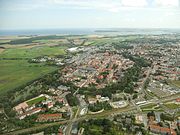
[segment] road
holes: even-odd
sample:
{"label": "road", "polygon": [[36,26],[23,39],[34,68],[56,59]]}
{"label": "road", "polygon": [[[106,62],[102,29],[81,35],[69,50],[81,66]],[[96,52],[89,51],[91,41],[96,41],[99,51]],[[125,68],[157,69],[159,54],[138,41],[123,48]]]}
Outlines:
{"label": "road", "polygon": [[65,124],[70,123],[79,122],[83,120],[86,120],[96,118],[105,117],[109,116],[113,114],[123,113],[136,110],[136,108],[132,106],[130,107],[128,107],[120,109],[115,109],[108,111],[97,114],[91,115],[90,114],[80,117],[75,118],[71,120],[67,120],[59,122],[55,122],[46,124],[47,123],[43,124],[37,124],[36,126],[29,128],[19,130],[15,131],[5,134],[6,135],[16,135],[24,133],[28,133],[29,132],[38,130],[43,129],[49,127],[51,127],[55,125]]}
{"label": "road", "polygon": [[[85,120],[97,118],[107,117],[111,115],[114,115],[122,113],[123,115],[123,113],[138,112],[136,107],[131,105],[128,106],[124,108],[116,109],[114,109],[97,114],[92,115],[88,114],[84,116],[80,117],[77,117],[79,112],[77,110],[77,112],[74,118],[72,119],[59,122],[50,123],[46,124],[47,123],[43,124],[38,124],[35,126],[30,128],[24,129],[19,130],[15,131],[5,134],[6,135],[17,135],[21,133],[26,133],[32,131],[34,131],[42,129],[49,127],[51,127],[55,125],[65,124],[69,123],[79,122],[83,120]],[[169,96],[169,97],[164,98],[160,99],[152,99],[151,102],[158,103],[158,101],[162,103],[163,103],[174,100],[175,99],[179,97],[180,95],[180,93],[177,93],[179,94]],[[67,130],[68,132],[65,133],[70,133],[70,129],[72,128],[72,125],[70,123],[70,126],[69,131],[67,128],[66,132]],[[148,104],[147,105],[148,107]]]}
{"label": "road", "polygon": [[71,135],[71,131],[73,123],[77,120],[77,116],[78,116],[80,111],[80,107],[78,105],[78,109],[74,117],[74,118],[71,119],[68,124],[65,132],[65,135]]}
{"label": "road", "polygon": [[[80,106],[78,106],[78,109],[76,113],[73,118],[73,115],[71,115],[70,120],[66,120],[64,121],[51,123],[45,124],[36,124],[36,126],[34,127],[29,128],[11,132],[4,135],[15,135],[23,133],[28,133],[26,132],[34,131],[42,129],[56,125],[64,124],[68,124],[65,133],[66,135],[70,135],[71,133],[72,126],[74,122],[79,122],[83,120],[93,119],[96,118],[107,117],[109,116],[118,114],[122,113],[136,112],[138,113],[140,111],[136,104],[135,105],[132,101],[132,104],[131,104],[127,107],[119,109],[114,109],[97,114],[92,115],[89,114],[79,117],[81,115],[79,115],[81,108],[80,110]],[[151,103],[157,103],[161,104],[166,102],[174,100],[179,97],[180,97],[180,93],[176,93],[178,94],[173,95],[163,98],[159,99],[155,98],[151,98],[151,100],[148,100],[150,104]],[[148,74],[143,84],[144,84],[147,79],[148,78],[150,73],[152,69],[151,67],[148,71]],[[147,94],[144,89],[142,89],[145,95],[146,94]],[[162,108],[166,110],[164,111],[167,111],[167,108],[163,108],[165,107]],[[73,114],[73,112],[71,108],[71,113]],[[94,75],[95,75],[94,73],[91,77]],[[87,82],[89,80],[88,78]],[[147,104],[146,104],[147,106],[149,105]]]}
{"label": "road", "polygon": [[[97,114],[92,115],[88,114],[86,115],[81,117],[77,117],[79,112],[77,110],[77,112],[74,118],[72,119],[59,122],[50,123],[46,124],[38,124],[35,126],[30,128],[24,129],[19,130],[15,131],[5,134],[6,135],[17,135],[23,133],[27,133],[31,131],[34,131],[42,129],[49,127],[51,127],[55,125],[57,125],[69,123],[79,122],[83,120],[93,119],[96,118],[107,117],[111,115],[114,115],[122,113],[126,113],[133,112],[137,111],[138,112],[136,107],[134,106],[127,106],[129,107],[119,109],[115,109],[108,111],[107,111]],[[180,96],[180,92],[179,94],[170,96],[170,97],[162,99],[160,99],[160,102],[165,102],[173,100]],[[72,126],[71,123],[69,129],[67,128],[66,132],[67,134],[70,133]],[[158,102],[154,100],[153,102],[157,103]],[[148,104],[147,105],[148,107]]]}
{"label": "road", "polygon": [[142,85],[141,89],[144,95],[145,95],[150,99],[155,98],[149,94],[144,87],[146,82],[147,81],[152,70],[152,67],[149,67],[149,71],[148,69],[146,77],[144,80],[142,84]]}

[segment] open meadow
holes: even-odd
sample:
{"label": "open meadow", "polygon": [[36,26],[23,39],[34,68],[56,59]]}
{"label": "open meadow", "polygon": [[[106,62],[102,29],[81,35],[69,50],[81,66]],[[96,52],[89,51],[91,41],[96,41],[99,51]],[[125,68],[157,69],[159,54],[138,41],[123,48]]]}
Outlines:
{"label": "open meadow", "polygon": [[[65,50],[66,48],[67,47],[54,45],[50,46],[45,45],[43,46],[38,46],[38,43],[37,46],[28,47],[27,45],[19,45],[21,46],[16,45],[12,45],[6,44],[8,45],[3,45],[3,49],[1,49],[0,56],[0,94],[6,93],[6,92],[18,87],[24,85],[29,82],[39,78],[58,69],[58,67],[52,66],[47,65],[38,63],[39,64],[34,63],[30,63],[27,61],[33,58],[46,55],[49,56],[61,55],[65,55],[66,54]],[[51,45],[50,42],[49,45]]]}

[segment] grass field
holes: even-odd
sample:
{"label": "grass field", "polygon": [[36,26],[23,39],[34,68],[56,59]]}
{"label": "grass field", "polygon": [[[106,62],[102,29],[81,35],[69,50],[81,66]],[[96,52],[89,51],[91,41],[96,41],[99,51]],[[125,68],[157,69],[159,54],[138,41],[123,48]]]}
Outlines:
{"label": "grass field", "polygon": [[41,64],[31,64],[26,61],[28,60],[0,60],[0,94],[12,89],[20,86],[30,81],[40,77],[48,73],[56,70],[57,69],[56,67],[52,67]]}
{"label": "grass field", "polygon": [[59,47],[55,47],[43,46],[45,47],[41,47],[25,48],[22,49],[18,48],[7,49],[3,51],[0,55],[0,58],[32,58],[44,55],[64,55],[65,53],[64,48]]}
{"label": "grass field", "polygon": [[4,93],[7,91],[11,90],[29,82],[38,78],[45,75],[46,74],[54,71],[58,68],[56,67],[49,66],[42,64],[38,64],[28,63],[28,60],[26,59],[29,59],[40,56],[47,55],[51,56],[58,55],[63,55],[65,54],[64,47],[55,46],[51,47],[49,46],[45,46],[43,47],[23,48],[14,48],[6,49],[2,52],[0,54],[0,58],[22,58],[22,60],[0,60],[0,94]]}
{"label": "grass field", "polygon": [[26,102],[29,106],[33,105],[34,104],[40,103],[42,101],[46,99],[46,97],[44,96],[40,96],[42,97],[38,97],[30,100]]}
{"label": "grass field", "polygon": [[154,111],[152,110],[157,111],[163,111],[162,108],[157,105],[153,103],[150,103],[152,104],[142,106],[139,108],[141,108],[143,112]]}

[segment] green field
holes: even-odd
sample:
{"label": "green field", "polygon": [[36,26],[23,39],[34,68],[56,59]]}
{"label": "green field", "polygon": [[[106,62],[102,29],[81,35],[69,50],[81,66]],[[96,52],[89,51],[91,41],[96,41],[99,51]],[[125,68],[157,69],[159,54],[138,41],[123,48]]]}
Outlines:
{"label": "green field", "polygon": [[57,69],[56,67],[52,67],[41,64],[31,64],[26,61],[28,60],[0,60],[0,93],[3,93],[7,91],[20,86],[30,81],[40,77],[48,73],[56,70]]}
{"label": "green field", "polygon": [[44,96],[40,97],[38,97],[34,99],[27,101],[26,103],[30,106],[34,104],[40,103],[42,101],[46,99],[46,97]]}
{"label": "green field", "polygon": [[0,54],[0,58],[32,58],[45,55],[64,55],[65,53],[64,48],[60,47],[51,47],[45,46],[43,47],[39,47],[27,48],[23,49],[19,48],[7,49]]}
{"label": "green field", "polygon": [[[57,67],[50,66],[43,64],[38,64],[28,63],[28,59],[29,59],[40,56],[47,55],[53,56],[56,55],[63,55],[65,54],[64,47],[52,46],[54,47],[45,46],[43,47],[23,48],[11,48],[7,49],[1,53],[0,54],[0,58],[6,58],[3,60],[4,59],[0,59],[0,94],[5,93],[5,92],[21,86],[29,82],[45,75],[46,74],[54,71],[57,70]],[[14,58],[21,58],[20,60],[18,59],[17,60]],[[13,60],[12,60],[8,58],[13,58]]]}
{"label": "green field", "polygon": [[163,111],[162,108],[157,105],[153,103],[150,103],[150,104],[139,107],[141,108],[143,112],[155,110],[153,111]]}

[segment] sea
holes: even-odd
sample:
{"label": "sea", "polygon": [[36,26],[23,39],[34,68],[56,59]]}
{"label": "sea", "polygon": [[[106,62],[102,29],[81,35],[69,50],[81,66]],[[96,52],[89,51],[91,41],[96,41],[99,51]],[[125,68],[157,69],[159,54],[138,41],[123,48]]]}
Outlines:
{"label": "sea", "polygon": [[76,28],[70,29],[71,28],[67,29],[35,29],[11,30],[0,30],[0,36],[22,36],[39,35],[128,35],[143,34],[152,35],[169,34],[180,34],[180,29],[144,29],[120,28],[94,28],[92,29],[88,28],[84,28],[74,29]]}

